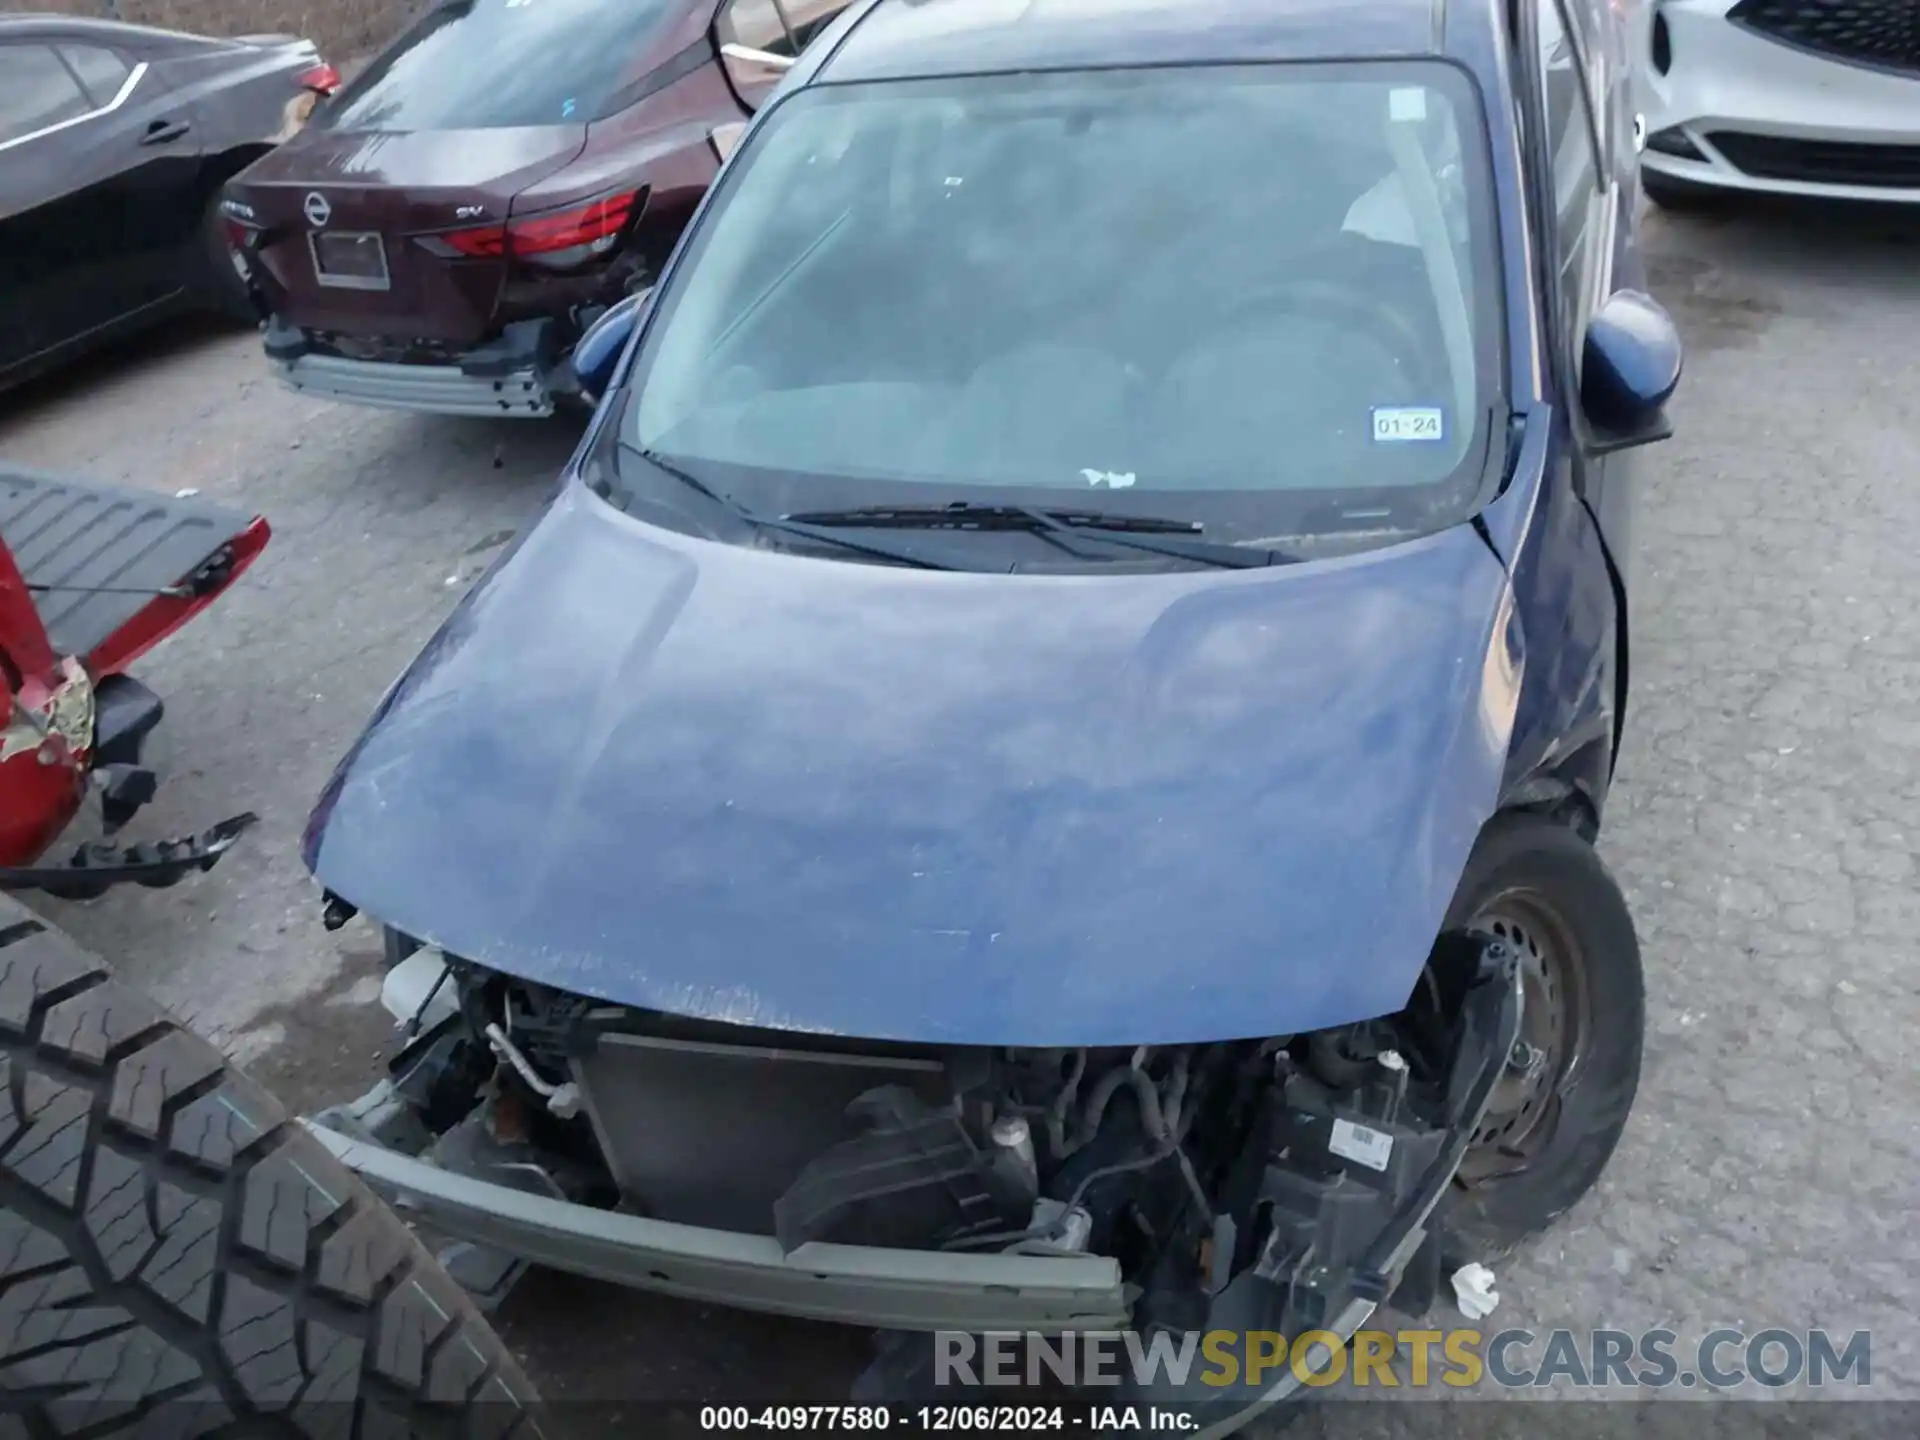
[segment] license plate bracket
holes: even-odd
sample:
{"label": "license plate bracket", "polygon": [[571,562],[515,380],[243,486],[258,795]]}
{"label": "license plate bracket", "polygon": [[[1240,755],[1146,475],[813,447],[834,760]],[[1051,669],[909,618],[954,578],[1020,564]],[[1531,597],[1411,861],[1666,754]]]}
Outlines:
{"label": "license plate bracket", "polygon": [[383,238],[376,232],[309,232],[308,241],[317,283],[323,287],[369,291],[387,291],[390,287],[390,278]]}

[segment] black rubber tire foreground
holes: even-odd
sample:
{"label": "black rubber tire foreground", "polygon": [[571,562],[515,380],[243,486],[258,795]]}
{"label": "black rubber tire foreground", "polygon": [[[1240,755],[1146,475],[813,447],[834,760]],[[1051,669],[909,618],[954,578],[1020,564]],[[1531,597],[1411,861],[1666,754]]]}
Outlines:
{"label": "black rubber tire foreground", "polygon": [[9,1103],[0,1109],[0,1433],[14,1435],[234,1433],[326,1437],[440,1435],[532,1440],[533,1389],[485,1321],[396,1216],[240,1072],[68,939],[0,896],[0,1055]]}
{"label": "black rubber tire foreground", "polygon": [[1564,824],[1538,815],[1520,813],[1498,816],[1484,829],[1467,863],[1446,923],[1449,929],[1467,925],[1490,897],[1517,887],[1544,894],[1582,939],[1588,971],[1587,1053],[1577,1070],[1562,1081],[1549,1135],[1533,1162],[1518,1174],[1450,1191],[1445,1216],[1464,1258],[1482,1262],[1510,1255],[1521,1243],[1547,1229],[1598,1182],[1621,1137],[1637,1093],[1645,1034],[1645,993],[1640,945],[1627,903],[1614,877],[1590,844]]}

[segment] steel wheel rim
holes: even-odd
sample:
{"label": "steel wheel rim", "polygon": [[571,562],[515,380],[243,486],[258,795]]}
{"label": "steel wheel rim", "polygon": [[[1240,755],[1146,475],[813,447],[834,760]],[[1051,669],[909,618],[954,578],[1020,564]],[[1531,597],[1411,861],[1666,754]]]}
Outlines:
{"label": "steel wheel rim", "polygon": [[[1587,1048],[1588,974],[1585,951],[1559,907],[1538,890],[1515,887],[1489,899],[1469,926],[1472,931],[1501,940],[1518,956],[1523,999],[1520,1043],[1499,1082],[1460,1168],[1459,1179],[1470,1186],[1526,1170],[1558,1128],[1559,1101],[1578,1073]],[[1521,1069],[1522,1046],[1534,1053],[1531,1069]]]}

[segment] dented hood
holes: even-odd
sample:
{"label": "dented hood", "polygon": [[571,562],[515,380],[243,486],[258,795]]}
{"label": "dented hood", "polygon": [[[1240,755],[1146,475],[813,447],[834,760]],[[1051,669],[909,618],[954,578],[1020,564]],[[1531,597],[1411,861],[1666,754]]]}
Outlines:
{"label": "dented hood", "polygon": [[307,830],[306,858],[323,885],[381,921],[494,969],[604,1000],[724,1021],[909,1041],[1051,1046],[1191,1042],[1302,1031],[1390,1012],[1410,994],[1479,826],[1495,807],[1518,688],[1519,649],[1504,571],[1469,526],[1351,559],[1263,570],[1063,577],[941,573],[784,555],[713,543],[640,525],[573,485],[469,597],[398,685],[328,786]]}

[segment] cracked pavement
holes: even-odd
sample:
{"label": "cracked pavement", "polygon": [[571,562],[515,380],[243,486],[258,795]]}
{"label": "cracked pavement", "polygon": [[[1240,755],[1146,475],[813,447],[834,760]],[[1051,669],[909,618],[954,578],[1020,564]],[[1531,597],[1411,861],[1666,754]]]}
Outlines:
{"label": "cracked pavement", "polygon": [[[1872,1330],[1873,1397],[1919,1399],[1920,1129],[1911,1039],[1920,1027],[1920,884],[1920,363],[1919,217],[1767,210],[1648,222],[1653,281],[1690,343],[1674,441],[1646,454],[1639,534],[1633,714],[1601,849],[1628,888],[1647,957],[1651,1025],[1640,1101],[1600,1190],[1500,1275],[1501,1309],[1484,1327],[1674,1329],[1686,1340],[1717,1327]],[[123,891],[90,906],[35,903],[301,1106],[357,1092],[370,1080],[387,1021],[377,1007],[377,941],[361,924],[327,936],[296,848],[309,802],[382,693],[470,581],[540,501],[578,433],[566,426],[433,420],[343,409],[283,392],[266,375],[255,336],[183,327],[0,400],[0,452],[13,460],[171,492],[185,487],[268,515],[276,535],[261,564],[221,603],[147,661],[142,671],[166,698],[174,774],[139,828],[179,833],[247,808],[265,821],[212,875],[168,892]],[[511,1302],[502,1325],[549,1398],[839,1398],[865,1347],[857,1332],[724,1313],[557,1276],[537,1276]],[[1914,1412],[1859,1407],[1911,1435]],[[1313,1424],[1353,1428],[1329,1406]]]}

